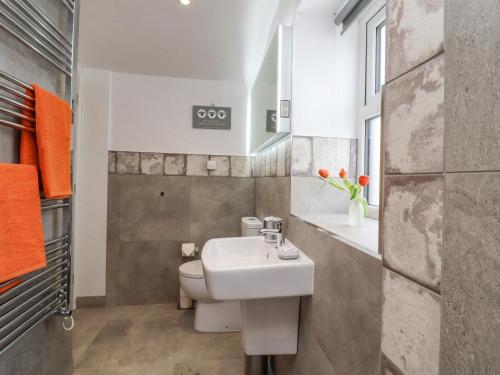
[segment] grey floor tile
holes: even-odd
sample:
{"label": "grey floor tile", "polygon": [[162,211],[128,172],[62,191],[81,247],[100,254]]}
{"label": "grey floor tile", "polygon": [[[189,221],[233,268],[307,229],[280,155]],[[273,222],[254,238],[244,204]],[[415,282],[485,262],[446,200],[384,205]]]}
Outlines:
{"label": "grey floor tile", "polygon": [[175,304],[160,304],[158,305],[126,306],[76,310],[75,318],[77,323],[74,336],[75,360],[74,375],[130,375],[134,374],[163,375],[235,375],[243,373],[244,358],[240,346],[240,333],[200,333],[194,330],[194,310],[178,311]]}

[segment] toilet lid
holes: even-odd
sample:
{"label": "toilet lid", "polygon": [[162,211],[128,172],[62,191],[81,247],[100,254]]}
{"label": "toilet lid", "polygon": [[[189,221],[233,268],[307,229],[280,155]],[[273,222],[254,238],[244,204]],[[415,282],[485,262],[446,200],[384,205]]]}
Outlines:
{"label": "toilet lid", "polygon": [[180,275],[185,277],[192,278],[201,279],[205,276],[203,276],[203,271],[202,264],[201,260],[195,260],[197,261],[193,261],[187,262],[182,264],[179,268]]}

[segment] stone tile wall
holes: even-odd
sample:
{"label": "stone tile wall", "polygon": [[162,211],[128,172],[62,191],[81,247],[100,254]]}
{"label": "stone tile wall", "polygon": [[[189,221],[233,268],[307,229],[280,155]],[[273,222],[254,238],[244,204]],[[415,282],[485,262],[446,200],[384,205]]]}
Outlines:
{"label": "stone tile wall", "polygon": [[347,171],[349,176],[356,176],[356,163],[357,139],[339,138],[311,137],[293,136],[292,149],[291,175],[294,177],[316,177],[319,169],[322,168],[328,169],[331,173],[336,175],[342,167]]}
{"label": "stone tile wall", "polygon": [[445,197],[444,202],[445,214],[442,265],[442,315],[440,369],[442,375],[499,374],[500,367],[500,187],[500,2],[493,0],[484,0],[472,2],[461,0],[445,0],[445,45],[447,62],[444,79],[446,88],[444,109],[445,115]]}
{"label": "stone tile wall", "polygon": [[380,260],[345,244],[326,232],[308,224],[289,214],[291,177],[255,177],[255,213],[260,219],[271,214],[285,218],[286,236],[315,262],[314,296],[302,298],[300,318],[298,352],[297,356],[275,356],[274,361],[274,374],[279,375],[330,374],[379,375],[381,321],[382,265]]}
{"label": "stone tile wall", "polygon": [[[107,254],[106,291],[105,305],[110,306],[164,303],[177,301],[179,289],[178,268],[180,264],[193,259],[181,259],[181,243],[194,242],[200,249],[209,238],[240,236],[240,218],[254,215],[254,179],[252,175],[252,157],[149,153],[109,151]],[[207,160],[215,160],[218,164],[215,170],[207,170]]]}
{"label": "stone tile wall", "polygon": [[356,179],[357,139],[294,136],[292,140],[292,153],[291,166],[292,186],[291,213],[298,215],[313,213],[317,214],[328,213],[347,213],[349,203],[345,196],[345,192],[327,187],[317,178],[319,168],[329,169],[331,175],[336,176],[339,170],[343,167],[349,175]]}
{"label": "stone tile wall", "polygon": [[290,176],[290,157],[291,153],[292,137],[288,136],[269,148],[259,153],[253,157],[254,161],[253,177],[279,177]]}
{"label": "stone tile wall", "polygon": [[[181,176],[204,176],[233,177],[252,177],[253,173],[253,162],[252,157],[238,156],[187,155],[185,154],[172,154],[141,152],[116,151],[109,151],[108,156],[108,172],[111,174],[131,174],[154,175]],[[216,170],[207,170],[207,163],[210,159],[216,161]]]}
{"label": "stone tile wall", "polygon": [[[343,167],[351,171],[355,170],[351,166],[353,150],[355,159],[356,141],[347,139],[295,137],[286,139],[255,157],[255,213],[260,219],[272,215],[284,218],[286,236],[315,261],[315,276],[314,295],[301,299],[298,354],[294,356],[277,356],[273,358],[275,375],[334,374],[367,375],[378,375],[380,366],[381,309],[382,289],[382,261],[345,244],[326,232],[308,224],[289,213],[299,203],[304,207],[317,209],[329,205],[322,199],[311,200],[313,196],[321,195],[321,184],[312,170],[321,166],[334,171]],[[277,173],[273,174],[274,155],[277,155]],[[333,198],[331,204],[339,204]]]}
{"label": "stone tile wall", "polygon": [[384,271],[383,284],[382,333],[382,350],[381,373],[385,375],[394,374],[439,375],[439,362],[441,315],[441,272],[443,237],[444,172],[443,165],[444,133],[444,86],[445,58],[443,47],[444,0],[387,0],[387,40],[386,71],[388,80],[384,88],[383,115],[384,183],[381,228]]}

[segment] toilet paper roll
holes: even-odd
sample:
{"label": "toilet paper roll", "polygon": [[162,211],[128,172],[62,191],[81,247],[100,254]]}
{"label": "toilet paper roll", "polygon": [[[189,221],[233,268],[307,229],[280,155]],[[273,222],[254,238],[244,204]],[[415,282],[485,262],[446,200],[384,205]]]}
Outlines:
{"label": "toilet paper roll", "polygon": [[195,244],[193,243],[183,243],[182,246],[182,257],[191,257],[195,255],[196,249]]}

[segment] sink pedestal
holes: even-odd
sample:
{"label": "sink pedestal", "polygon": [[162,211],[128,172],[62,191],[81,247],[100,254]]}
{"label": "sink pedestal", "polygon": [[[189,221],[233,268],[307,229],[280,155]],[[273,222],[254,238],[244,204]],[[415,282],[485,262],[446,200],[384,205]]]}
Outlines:
{"label": "sink pedestal", "polygon": [[299,321],[300,297],[285,297],[283,298],[273,298],[246,300],[241,300],[242,323],[241,327],[242,343],[244,352],[248,355],[276,355],[297,354],[298,329]]}

